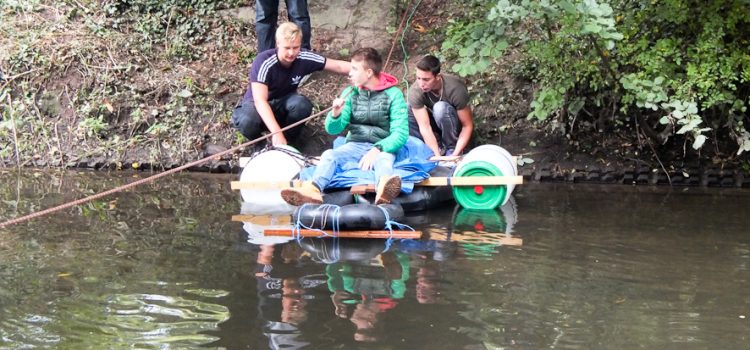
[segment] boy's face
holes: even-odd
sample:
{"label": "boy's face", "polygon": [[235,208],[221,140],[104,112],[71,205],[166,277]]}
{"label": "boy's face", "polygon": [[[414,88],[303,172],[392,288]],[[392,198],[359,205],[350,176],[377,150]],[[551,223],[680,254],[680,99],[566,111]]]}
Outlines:
{"label": "boy's face", "polygon": [[427,92],[439,89],[439,82],[438,76],[434,75],[431,71],[424,71],[416,68],[416,81],[418,85],[423,92]]}
{"label": "boy's face", "polygon": [[372,70],[368,68],[364,60],[352,60],[349,74],[349,78],[351,82],[354,86],[361,86],[365,84],[369,80],[372,75]]}
{"label": "boy's face", "polygon": [[277,55],[279,60],[282,65],[286,66],[290,66],[300,53],[302,37],[298,35],[296,38],[291,40],[287,39],[283,39],[277,42]]}

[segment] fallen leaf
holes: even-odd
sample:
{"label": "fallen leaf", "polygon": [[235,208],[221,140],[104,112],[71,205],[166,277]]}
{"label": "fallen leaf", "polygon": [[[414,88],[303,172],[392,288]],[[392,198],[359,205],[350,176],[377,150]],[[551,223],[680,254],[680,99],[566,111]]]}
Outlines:
{"label": "fallen leaf", "polygon": [[413,30],[414,30],[420,33],[424,33],[427,32],[427,29],[423,26],[417,23],[412,24]]}

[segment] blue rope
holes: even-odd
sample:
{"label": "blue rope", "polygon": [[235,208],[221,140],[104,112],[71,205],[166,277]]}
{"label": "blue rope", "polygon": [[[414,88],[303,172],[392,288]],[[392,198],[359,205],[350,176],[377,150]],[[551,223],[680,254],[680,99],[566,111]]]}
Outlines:
{"label": "blue rope", "polygon": [[389,230],[389,236],[386,242],[384,252],[388,251],[390,249],[393,242],[393,226],[395,225],[398,229],[402,229],[407,228],[412,231],[416,231],[413,228],[405,224],[400,223],[391,219],[389,213],[384,207],[379,205],[378,208],[384,213],[385,219],[385,230]]}
{"label": "blue rope", "polygon": [[[332,258],[334,261],[338,261],[340,257],[340,238],[338,234],[340,231],[340,213],[341,207],[333,204],[323,204],[319,205],[311,204],[303,204],[298,210],[299,214],[293,228],[293,236],[300,245],[302,237],[301,229],[313,230],[321,233],[320,237],[333,237],[334,243],[333,249],[334,253]],[[317,206],[317,208],[322,210],[320,228],[315,228],[315,217],[313,218],[313,222],[308,226],[303,224],[300,218],[302,217],[302,212],[312,206]],[[333,210],[332,217],[332,235],[328,233],[324,230],[329,210]]]}
{"label": "blue rope", "polygon": [[[300,230],[305,229],[320,232],[322,237],[338,237],[338,232],[340,232],[340,206],[332,204],[303,204],[298,210],[299,214],[295,222],[293,231],[294,233],[294,237],[299,240],[301,237]],[[321,218],[320,228],[315,227],[315,217],[313,218],[313,222],[308,226],[302,223],[301,219],[303,211],[310,206],[316,206],[323,211]],[[332,219],[333,217],[332,228],[332,235],[327,233],[324,229],[329,210],[333,210]]]}

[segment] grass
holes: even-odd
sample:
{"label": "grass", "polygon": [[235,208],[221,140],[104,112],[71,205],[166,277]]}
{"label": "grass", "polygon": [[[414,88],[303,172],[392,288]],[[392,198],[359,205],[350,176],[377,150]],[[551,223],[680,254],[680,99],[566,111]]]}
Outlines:
{"label": "grass", "polygon": [[255,42],[247,25],[220,14],[218,7],[235,5],[230,1],[168,1],[164,2],[71,0],[62,2],[43,0],[30,1],[0,0],[0,70],[4,79],[0,82],[0,112],[4,121],[0,124],[0,163],[5,164],[63,166],[70,165],[82,157],[111,159],[112,163],[128,163],[128,159],[151,158],[161,165],[178,163],[199,158],[202,154],[200,147],[205,138],[230,141],[234,139],[228,116],[245,84],[246,61],[251,54],[243,43]]}

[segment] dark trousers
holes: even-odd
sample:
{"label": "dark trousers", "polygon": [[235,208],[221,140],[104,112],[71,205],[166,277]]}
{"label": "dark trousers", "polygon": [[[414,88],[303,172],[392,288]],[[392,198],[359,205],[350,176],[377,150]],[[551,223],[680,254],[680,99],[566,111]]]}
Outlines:
{"label": "dark trousers", "polygon": [[[279,0],[256,0],[256,34],[258,45],[258,53],[276,47],[275,38],[276,26],[277,28]],[[302,48],[311,49],[310,41],[311,39],[311,24],[308,9],[307,0],[285,0],[289,20],[295,23],[301,28],[302,34]]]}
{"label": "dark trousers", "polygon": [[[278,123],[282,128],[301,120],[310,116],[312,112],[312,104],[309,99],[296,93],[293,93],[281,98],[269,101],[269,103]],[[253,101],[248,100],[244,100],[234,109],[231,120],[233,124],[243,136],[249,140],[253,140],[261,136],[264,131],[269,131],[256,109]],[[288,142],[293,143],[298,139],[304,125],[300,125],[284,132],[284,135]]]}
{"label": "dark trousers", "polygon": [[[445,155],[451,153],[455,148],[459,134],[461,129],[461,125],[458,119],[457,109],[445,101],[435,103],[432,110],[428,109],[428,113],[432,130],[440,148],[441,154]],[[410,135],[418,138],[424,141],[417,122],[410,106],[408,107],[409,127]]]}

